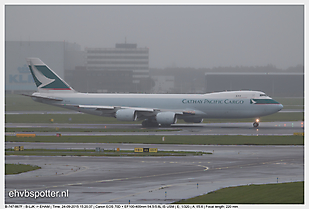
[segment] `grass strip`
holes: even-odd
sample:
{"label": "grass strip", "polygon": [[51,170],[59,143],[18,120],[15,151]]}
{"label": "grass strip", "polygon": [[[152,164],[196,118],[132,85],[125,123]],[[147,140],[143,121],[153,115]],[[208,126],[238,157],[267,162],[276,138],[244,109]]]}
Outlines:
{"label": "grass strip", "polygon": [[181,200],[175,204],[304,204],[304,182],[295,182],[291,183],[268,184],[264,185],[255,185],[232,187],[222,189],[203,195],[185,200]]}
{"label": "grass strip", "polygon": [[5,175],[17,174],[30,171],[40,169],[42,168],[38,166],[29,165],[19,164],[5,164]]}
{"label": "grass strip", "polygon": [[63,136],[59,137],[53,136],[38,136],[31,138],[24,138],[13,136],[6,136],[5,138],[6,142],[38,142],[49,143],[47,142],[56,143],[121,143],[128,143],[151,144],[188,144],[211,145],[304,145],[304,137],[295,135],[289,136],[223,136],[182,136],[178,135],[166,136],[165,137],[164,141],[162,141],[162,136],[156,136],[150,135],[148,136]]}

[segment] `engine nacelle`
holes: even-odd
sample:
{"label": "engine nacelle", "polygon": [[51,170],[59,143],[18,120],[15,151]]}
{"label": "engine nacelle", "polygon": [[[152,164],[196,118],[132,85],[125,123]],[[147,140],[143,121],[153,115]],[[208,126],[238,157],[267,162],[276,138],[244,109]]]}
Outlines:
{"label": "engine nacelle", "polygon": [[156,119],[157,123],[161,124],[162,125],[168,125],[175,124],[177,122],[177,118],[175,113],[173,112],[161,112],[156,115]]}
{"label": "engine nacelle", "polygon": [[116,120],[127,121],[135,121],[137,118],[137,112],[135,110],[131,109],[121,109],[116,112],[115,117],[118,119]]}
{"label": "engine nacelle", "polygon": [[203,118],[184,118],[184,121],[188,123],[199,123],[203,122]]}

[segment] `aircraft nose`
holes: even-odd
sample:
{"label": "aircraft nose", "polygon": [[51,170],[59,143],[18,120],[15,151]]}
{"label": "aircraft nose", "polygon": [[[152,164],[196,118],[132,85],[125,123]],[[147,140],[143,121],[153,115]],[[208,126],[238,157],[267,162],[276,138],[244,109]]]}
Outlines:
{"label": "aircraft nose", "polygon": [[282,110],[283,109],[283,105],[281,104],[279,104],[278,107],[278,111]]}

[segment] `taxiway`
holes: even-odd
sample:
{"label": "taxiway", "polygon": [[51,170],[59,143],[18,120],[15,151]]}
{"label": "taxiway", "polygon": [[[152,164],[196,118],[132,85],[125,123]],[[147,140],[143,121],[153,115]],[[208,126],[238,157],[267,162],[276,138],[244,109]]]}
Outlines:
{"label": "taxiway", "polygon": [[[5,203],[25,203],[30,204],[34,203],[65,204],[85,204],[92,203],[96,204],[105,203],[114,204],[123,203],[130,204],[170,203],[181,199],[185,199],[225,187],[250,184],[276,183],[278,182],[304,181],[304,146],[211,146],[169,145],[165,148],[158,145],[159,149],[206,150],[214,153],[201,156],[171,157],[66,157],[34,156],[6,156],[6,163],[23,163],[37,165],[43,169],[15,175],[6,175],[5,180]],[[19,191],[29,190],[36,191],[50,190],[55,191],[69,191],[69,198],[9,198],[7,194],[15,189]],[[116,146],[124,147],[129,146],[118,144]]]}

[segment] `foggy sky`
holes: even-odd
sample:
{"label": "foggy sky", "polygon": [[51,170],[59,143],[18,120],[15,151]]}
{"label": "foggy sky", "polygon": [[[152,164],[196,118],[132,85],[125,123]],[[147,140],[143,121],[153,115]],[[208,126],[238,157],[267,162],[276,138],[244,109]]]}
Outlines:
{"label": "foggy sky", "polygon": [[303,63],[304,27],[303,14],[303,6],[205,6],[102,6],[27,6],[5,5],[5,41],[65,41],[78,43],[83,47],[113,48],[116,43],[123,43],[126,37],[128,43],[137,43],[139,47],[148,47],[150,56],[149,68],[162,68],[174,66],[180,67],[209,68],[223,66],[258,66],[271,64],[283,69]]}

